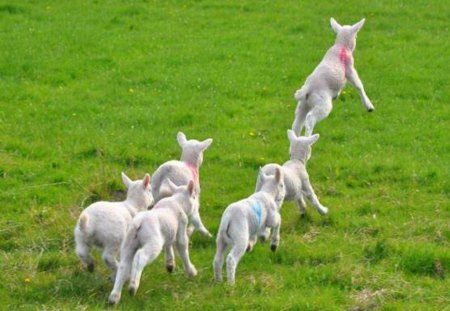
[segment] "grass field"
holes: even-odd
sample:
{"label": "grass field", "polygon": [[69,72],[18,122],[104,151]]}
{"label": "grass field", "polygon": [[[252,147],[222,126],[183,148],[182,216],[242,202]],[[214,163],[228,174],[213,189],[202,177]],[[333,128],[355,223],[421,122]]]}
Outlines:
{"label": "grass field", "polygon": [[95,200],[123,200],[124,190],[119,173],[124,170],[133,180],[153,171],[163,162],[180,157],[175,133],[183,130],[189,138],[214,139],[201,168],[203,222],[215,234],[223,209],[230,203],[249,195],[254,188],[258,167],[270,162],[284,163],[288,156],[287,130],[292,124],[295,106],[293,95],[335,40],[328,20],[332,16],[345,25],[366,17],[366,23],[358,37],[355,66],[376,109],[374,113],[366,113],[355,90],[348,86],[334,105],[333,114],[314,128],[321,136],[307,165],[314,188],[331,213],[323,218],[310,207],[306,218],[300,218],[295,204],[286,203],[282,210],[281,246],[272,254],[268,244],[257,244],[253,252],[244,257],[238,268],[236,287],[213,283],[212,265],[216,241],[194,234],[191,245],[191,258],[200,273],[195,279],[188,279],[179,267],[172,276],[165,271],[162,257],[146,268],[138,295],[132,299],[125,291],[118,309],[131,310],[450,310],[450,177],[449,1],[284,1],[66,1],[0,0],[0,310],[103,310],[112,287],[107,270],[97,255],[98,268],[92,275],[83,268],[74,254],[73,229],[81,210]]}

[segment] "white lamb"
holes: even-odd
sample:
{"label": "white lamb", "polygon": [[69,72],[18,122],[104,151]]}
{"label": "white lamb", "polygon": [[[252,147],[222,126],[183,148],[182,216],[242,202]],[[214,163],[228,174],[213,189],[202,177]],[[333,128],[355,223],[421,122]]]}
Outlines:
{"label": "white lamb", "polygon": [[297,135],[300,135],[304,125],[306,137],[312,135],[315,124],[328,116],[332,109],[332,100],[338,97],[347,80],[356,88],[363,104],[369,112],[373,111],[374,107],[366,94],[362,83],[354,66],[353,51],[355,50],[357,33],[364,24],[365,19],[351,26],[347,25],[343,26],[339,25],[332,17],[330,21],[332,29],[337,33],[335,44],[328,50],[323,59],[310,76],[306,80],[305,84],[297,91],[294,96],[298,103],[292,128]]}
{"label": "white lamb", "polygon": [[196,203],[194,182],[190,181],[187,186],[180,186],[178,187],[169,180],[167,185],[174,195],[161,199],[151,210],[140,213],[132,220],[121,248],[121,258],[114,286],[109,298],[109,304],[117,304],[120,300],[122,288],[125,282],[131,277],[129,291],[131,295],[135,295],[140,283],[141,274],[145,266],[149,264],[156,259],[160,253],[164,248],[167,271],[172,272],[175,265],[173,246],[175,244],[179,254],[182,259],[186,273],[193,278],[197,273],[196,269],[190,260],[188,251],[189,241],[187,233],[188,217],[192,215]]}
{"label": "white lamb", "polygon": [[266,238],[264,235],[267,228],[273,228],[274,232],[272,236],[271,245],[272,252],[276,250],[279,244],[280,236],[281,217],[279,211],[283,201],[285,193],[283,178],[283,174],[280,167],[275,169],[275,176],[269,176],[261,175],[261,189],[249,197],[240,201],[233,203],[227,207],[223,214],[221,221],[217,238],[217,249],[213,264],[215,276],[215,281],[222,282],[222,270],[224,259],[224,252],[231,246],[231,250],[226,259],[227,265],[227,280],[230,285],[234,285],[236,268],[239,261],[246,251],[251,251],[259,236]]}
{"label": "white lamb", "polygon": [[122,178],[123,182],[127,188],[127,196],[124,202],[107,202],[103,201],[94,203],[84,209],[79,218],[74,231],[76,246],[76,253],[79,258],[87,267],[91,273],[94,269],[94,261],[90,254],[90,250],[94,245],[103,250],[102,257],[107,266],[112,270],[114,279],[118,264],[117,257],[128,226],[134,216],[139,212],[148,209],[151,205],[153,200],[150,190],[150,175],[146,174],[143,180],[131,181],[122,171]]}
{"label": "white lamb", "polygon": [[153,174],[151,187],[153,196],[156,203],[163,198],[172,195],[170,188],[164,186],[169,179],[176,185],[187,185],[190,180],[194,180],[194,192],[196,204],[195,204],[191,219],[193,227],[190,225],[188,231],[190,235],[194,229],[194,227],[204,235],[211,237],[212,236],[203,224],[199,213],[200,203],[200,182],[199,169],[203,161],[203,153],[211,144],[213,140],[210,138],[203,141],[193,140],[187,140],[185,134],[178,131],[177,140],[182,149],[182,153],[180,161],[175,160],[169,161],[161,165]]}
{"label": "white lamb", "polygon": [[[304,215],[306,205],[303,196],[304,194],[321,215],[325,215],[328,211],[328,208],[322,205],[319,201],[311,185],[306,168],[306,164],[310,157],[311,146],[319,139],[319,133],[308,137],[297,137],[292,130],[287,130],[288,138],[290,142],[290,147],[289,151],[290,155],[290,160],[287,161],[281,166],[286,190],[285,201],[295,201],[299,208],[300,214]],[[274,175],[279,165],[277,164],[267,164],[261,169],[261,173],[267,175]],[[256,191],[262,188],[263,184],[261,179],[262,175],[260,174],[257,180]]]}

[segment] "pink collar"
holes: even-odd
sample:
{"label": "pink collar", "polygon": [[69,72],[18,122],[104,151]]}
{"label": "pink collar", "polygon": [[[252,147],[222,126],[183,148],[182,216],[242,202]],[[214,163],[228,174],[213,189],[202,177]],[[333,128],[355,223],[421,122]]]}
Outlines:
{"label": "pink collar", "polygon": [[198,168],[190,163],[186,162],[184,162],[185,164],[191,172],[195,185],[198,186],[199,184],[199,173]]}
{"label": "pink collar", "polygon": [[347,71],[347,66],[349,65],[351,56],[352,53],[347,49],[345,47],[341,47],[340,50],[339,54],[339,58],[341,62],[344,66],[345,71]]}

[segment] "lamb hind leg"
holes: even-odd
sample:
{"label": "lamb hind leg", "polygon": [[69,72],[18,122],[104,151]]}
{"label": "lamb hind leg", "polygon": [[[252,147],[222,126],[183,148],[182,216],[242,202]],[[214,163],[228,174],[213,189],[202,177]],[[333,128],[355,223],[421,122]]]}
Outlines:
{"label": "lamb hind leg", "polygon": [[172,273],[175,267],[175,260],[174,253],[172,245],[166,245],[164,248],[165,252],[165,256],[166,268],[169,273]]}
{"label": "lamb hind leg", "polygon": [[292,129],[296,135],[300,135],[303,129],[305,121],[306,116],[308,112],[308,108],[307,110],[306,105],[303,101],[299,101],[295,112],[295,117],[294,121],[292,125]]}
{"label": "lamb hind leg", "polygon": [[324,95],[316,94],[311,94],[309,98],[309,102],[313,108],[306,116],[305,123],[305,135],[310,137],[313,133],[314,128],[317,123],[327,117],[330,113],[332,109],[332,101],[331,97],[325,94]]}
{"label": "lamb hind leg", "polygon": [[124,284],[128,279],[130,275],[132,261],[134,255],[134,251],[130,249],[124,250],[122,248],[121,254],[121,258],[118,269],[117,271],[113,289],[109,297],[108,302],[111,306],[117,304],[120,300],[121,296],[121,292]]}
{"label": "lamb hind leg", "polygon": [[222,282],[222,272],[224,260],[224,253],[226,249],[226,244],[223,238],[219,237],[217,241],[217,248],[213,263],[214,275],[216,283],[217,282]]}
{"label": "lamb hind leg", "polygon": [[227,278],[228,284],[233,285],[234,285],[235,281],[235,274],[237,266],[241,258],[245,253],[248,243],[248,238],[243,238],[243,239],[234,245],[231,250],[227,257]]}
{"label": "lamb hind leg", "polygon": [[162,250],[163,246],[157,242],[152,243],[148,243],[138,250],[135,255],[133,259],[131,274],[129,289],[130,295],[134,296],[139,286],[142,273],[144,267],[151,263],[151,262],[155,260]]}
{"label": "lamb hind leg", "polygon": [[83,238],[76,235],[75,237],[76,243],[76,253],[79,259],[86,265],[89,272],[93,272],[94,270],[94,260],[92,256],[90,254],[91,247],[83,240]]}
{"label": "lamb hind leg", "polygon": [[303,194],[300,194],[295,200],[299,209],[300,215],[303,216],[306,214],[306,202],[304,201]]}

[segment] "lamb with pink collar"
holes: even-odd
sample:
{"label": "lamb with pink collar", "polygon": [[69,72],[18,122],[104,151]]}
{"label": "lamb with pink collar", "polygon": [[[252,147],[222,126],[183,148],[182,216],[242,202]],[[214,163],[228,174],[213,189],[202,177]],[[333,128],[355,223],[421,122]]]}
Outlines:
{"label": "lamb with pink collar", "polygon": [[177,137],[178,143],[182,149],[181,159],[179,161],[175,160],[169,161],[161,165],[153,174],[151,186],[155,204],[164,197],[170,196],[173,192],[168,185],[169,178],[176,186],[187,185],[192,179],[194,183],[195,204],[191,219],[193,226],[189,226],[188,231],[190,235],[194,229],[194,227],[204,235],[211,237],[212,236],[203,224],[199,213],[200,203],[200,190],[199,169],[203,161],[203,153],[211,144],[213,140],[210,138],[203,141],[193,140],[195,139],[188,140],[183,132],[178,132]]}
{"label": "lamb with pink collar", "polygon": [[355,49],[357,33],[363,26],[365,19],[351,26],[347,25],[341,26],[332,17],[330,21],[332,29],[337,33],[335,44],[328,50],[323,59],[308,78],[303,86],[297,91],[294,96],[298,103],[295,114],[295,119],[292,126],[292,130],[298,135],[300,135],[304,126],[306,136],[312,135],[315,124],[328,116],[332,109],[332,100],[337,98],[348,80],[357,90],[364,106],[370,112],[375,109],[365,92],[363,84],[360,79],[354,65],[353,53]]}

